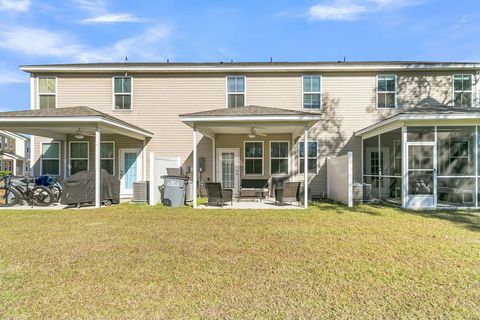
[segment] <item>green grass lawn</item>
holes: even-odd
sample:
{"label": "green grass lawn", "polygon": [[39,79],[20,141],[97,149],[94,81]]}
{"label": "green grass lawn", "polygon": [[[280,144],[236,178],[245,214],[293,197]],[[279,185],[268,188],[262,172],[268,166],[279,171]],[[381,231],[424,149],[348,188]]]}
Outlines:
{"label": "green grass lawn", "polygon": [[32,211],[0,211],[0,318],[251,318],[480,318],[480,216],[467,213],[414,213],[386,207],[360,206],[351,210],[331,204],[320,204],[307,210],[204,210],[155,208],[127,204],[94,210]]}

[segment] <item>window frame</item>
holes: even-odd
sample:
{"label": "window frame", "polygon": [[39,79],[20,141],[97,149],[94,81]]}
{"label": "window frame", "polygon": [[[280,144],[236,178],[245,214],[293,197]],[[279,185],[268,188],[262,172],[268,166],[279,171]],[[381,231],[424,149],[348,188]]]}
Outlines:
{"label": "window frame", "polygon": [[[309,171],[308,174],[309,175],[317,175],[318,168],[319,150],[319,144],[318,140],[309,140],[308,143],[312,143],[315,142],[317,147],[316,148],[317,152],[315,157],[311,157],[310,153],[308,159],[308,160],[312,159],[316,159],[316,164],[315,171],[314,173]],[[303,175],[305,173],[300,170],[304,167],[302,166],[301,165],[301,159],[305,158],[303,157],[301,157],[300,149],[301,143],[305,143],[304,142],[303,140],[298,142],[298,169],[297,171],[299,175]]]}
{"label": "window frame", "polygon": [[[69,176],[72,175],[71,171],[72,167],[71,162],[73,160],[87,160],[87,172],[90,168],[90,148],[89,141],[69,141],[68,163],[68,170]],[[72,158],[71,152],[72,150],[71,145],[73,144],[87,144],[87,157],[85,158]]]}
{"label": "window frame", "polygon": [[[225,89],[226,94],[226,98],[225,107],[228,108],[229,108],[229,94],[243,94],[244,96],[244,106],[247,106],[247,77],[244,75],[228,75],[225,77],[226,91]],[[242,78],[243,76],[244,82],[244,88],[243,93],[235,92],[230,93],[228,89],[228,79],[232,77],[238,78]]]}
{"label": "window frame", "polygon": [[[264,168],[264,162],[265,154],[264,141],[262,140],[258,140],[246,141],[245,139],[243,146],[243,172],[244,176],[263,176],[265,171]],[[261,174],[255,173],[246,173],[246,160],[248,159],[261,159],[262,161],[262,170]],[[248,143],[261,143],[262,145],[262,157],[246,157],[246,144]]]}
{"label": "window frame", "polygon": [[113,162],[113,167],[112,165],[113,174],[111,175],[115,176],[116,170],[116,158],[115,145],[115,141],[101,141],[101,145],[103,143],[111,143],[113,147],[113,158],[100,158],[100,164],[102,160],[112,160]]}
{"label": "window frame", "polygon": [[[301,82],[302,92],[302,102],[301,106],[302,110],[313,111],[321,111],[323,108],[323,97],[322,93],[323,89],[323,79],[322,75],[318,74],[314,74],[308,75],[310,74],[303,74],[301,78],[302,84]],[[306,77],[319,77],[320,83],[320,91],[318,92],[305,92],[304,83],[304,78]],[[318,109],[310,108],[304,108],[304,100],[305,94],[317,94],[321,97],[319,97],[320,105]]]}
{"label": "window frame", "polygon": [[[474,101],[473,90],[475,78],[472,74],[453,74],[452,77],[452,103],[454,108],[472,108],[474,104]],[[462,86],[462,90],[460,91],[455,90],[455,76],[462,76],[462,84],[463,82],[463,77],[466,76],[470,76],[471,78],[471,86],[470,90],[463,90],[463,83]],[[471,93],[470,106],[465,107],[461,106],[456,106],[455,103],[455,94],[458,93]]]}
{"label": "window frame", "polygon": [[[112,79],[112,111],[120,112],[124,111],[128,112],[134,110],[134,102],[133,104],[134,96],[133,94],[134,90],[134,77],[130,75],[124,75],[122,76],[113,76]],[[115,79],[117,78],[130,78],[131,85],[130,92],[129,94],[123,93],[115,93]],[[117,95],[130,95],[130,101],[131,99],[130,105],[130,109],[117,109],[115,103],[116,94]]]}
{"label": "window frame", "polygon": [[[398,87],[398,78],[397,74],[377,74],[376,77],[376,81],[375,85],[376,89],[376,109],[379,110],[396,110],[398,107],[397,97],[398,97],[397,91]],[[379,77],[387,77],[389,76],[393,76],[394,78],[395,87],[395,91],[379,91],[378,80],[379,82]],[[387,94],[390,93],[394,93],[394,108],[383,107],[379,107],[379,93],[383,93]]]}
{"label": "window frame", "polygon": [[[280,176],[289,175],[290,171],[290,141],[286,140],[270,140],[269,143],[270,151],[269,158],[269,174],[271,175]],[[273,157],[272,154],[272,143],[287,143],[287,151],[288,149],[287,157]],[[286,158],[287,162],[287,172],[285,173],[272,173],[272,160],[275,160],[273,159],[285,160]]]}
{"label": "window frame", "polygon": [[[40,106],[40,97],[41,95],[46,96],[54,96],[55,100],[55,106],[53,109],[57,108],[57,98],[58,84],[58,80],[57,76],[38,76],[36,79],[36,90],[37,102],[36,109],[41,109]],[[40,93],[40,79],[45,79],[48,78],[54,78],[55,80],[55,93]]]}
{"label": "window frame", "polygon": [[[454,160],[458,159],[465,159],[468,161],[469,161],[471,154],[470,140],[468,139],[450,139],[449,142],[449,160],[451,164],[453,158]],[[452,145],[455,143],[466,143],[467,145],[467,155],[463,156],[453,156],[452,153]]]}
{"label": "window frame", "polygon": [[[58,169],[58,174],[49,174],[55,176],[60,176],[62,170],[61,165],[61,155],[62,157],[61,149],[61,145],[60,141],[52,141],[50,142],[41,142],[40,147],[40,175],[45,175],[43,171],[43,160],[57,160],[59,164],[58,166],[59,170]],[[45,144],[57,144],[59,149],[58,148],[59,152],[58,158],[44,158],[43,155],[43,145]]]}

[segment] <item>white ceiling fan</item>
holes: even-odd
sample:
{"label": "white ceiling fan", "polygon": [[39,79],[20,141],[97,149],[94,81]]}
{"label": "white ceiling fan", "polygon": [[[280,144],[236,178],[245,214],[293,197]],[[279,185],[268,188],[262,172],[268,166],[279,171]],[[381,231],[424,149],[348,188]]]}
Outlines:
{"label": "white ceiling fan", "polygon": [[253,128],[252,126],[250,133],[249,131],[248,137],[252,139],[256,137],[257,135],[260,136],[266,136],[266,134],[261,133],[257,133],[254,126]]}
{"label": "white ceiling fan", "polygon": [[74,138],[75,137],[77,139],[82,139],[86,136],[92,136],[94,135],[83,133],[82,132],[80,128],[75,132]]}

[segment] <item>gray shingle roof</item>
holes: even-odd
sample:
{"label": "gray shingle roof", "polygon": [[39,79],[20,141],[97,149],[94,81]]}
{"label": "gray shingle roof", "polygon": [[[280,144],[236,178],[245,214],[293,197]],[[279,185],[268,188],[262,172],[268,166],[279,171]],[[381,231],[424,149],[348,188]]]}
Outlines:
{"label": "gray shingle roof", "polygon": [[253,105],[248,106],[235,108],[224,108],[205,111],[185,114],[179,116],[260,116],[268,116],[291,115],[301,116],[304,115],[318,115],[318,113],[313,113],[301,111],[280,108],[259,106]]}
{"label": "gray shingle roof", "polygon": [[107,114],[86,106],[76,106],[78,107],[59,108],[43,109],[0,112],[0,118],[19,117],[31,118],[46,117],[102,117],[102,118],[116,123],[122,125],[151,134],[152,133],[144,129],[129,123]]}

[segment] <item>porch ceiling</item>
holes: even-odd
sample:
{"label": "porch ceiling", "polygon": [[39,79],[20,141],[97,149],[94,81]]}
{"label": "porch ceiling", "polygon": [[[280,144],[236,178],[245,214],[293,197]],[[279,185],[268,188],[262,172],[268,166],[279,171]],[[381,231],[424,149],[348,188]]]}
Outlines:
{"label": "porch ceiling", "polygon": [[267,107],[253,106],[246,106],[237,108],[224,108],[195,113],[180,115],[180,119],[186,124],[211,138],[216,134],[228,133],[233,134],[248,134],[254,127],[256,132],[265,134],[272,133],[290,133],[295,137],[303,133],[305,127],[309,128],[321,119],[321,115],[317,113],[312,113],[301,111]]}
{"label": "porch ceiling", "polygon": [[71,108],[62,108],[39,110],[31,110],[7,112],[0,113],[0,129],[4,129],[10,132],[35,135],[64,140],[68,134],[74,134],[80,129],[83,135],[88,136],[95,134],[96,128],[100,128],[102,134],[119,134],[142,140],[153,136],[153,134],[143,129],[111,116],[88,107],[73,107]]}

